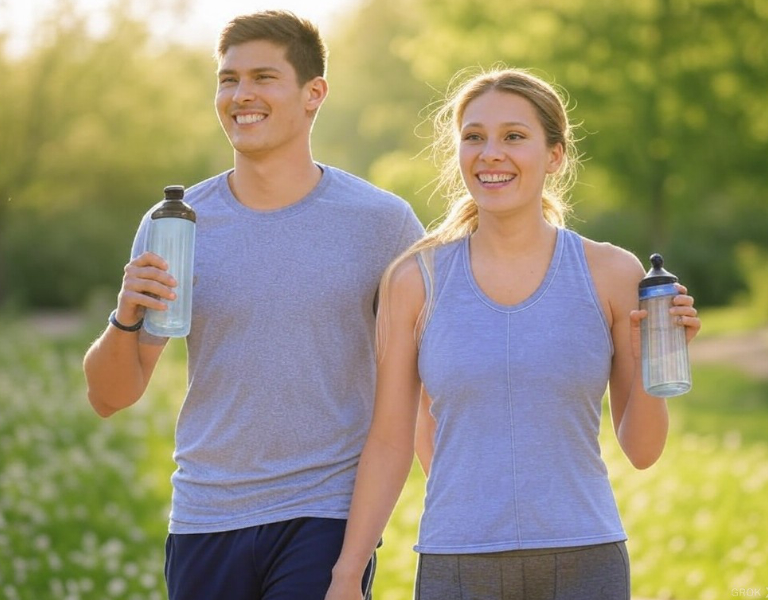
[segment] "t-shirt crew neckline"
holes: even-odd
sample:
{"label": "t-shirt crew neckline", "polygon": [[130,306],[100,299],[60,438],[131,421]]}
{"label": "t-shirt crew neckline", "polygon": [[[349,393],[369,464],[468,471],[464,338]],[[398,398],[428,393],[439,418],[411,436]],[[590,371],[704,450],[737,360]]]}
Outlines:
{"label": "t-shirt crew neckline", "polygon": [[544,295],[553,281],[562,258],[563,253],[565,232],[559,226],[556,230],[557,235],[555,248],[543,280],[531,295],[517,304],[509,305],[499,303],[487,296],[480,287],[476,280],[472,271],[469,246],[470,236],[465,237],[462,244],[461,251],[466,277],[471,288],[476,295],[484,304],[497,311],[511,313],[522,311],[537,303]]}
{"label": "t-shirt crew neckline", "polygon": [[333,177],[332,170],[325,165],[318,163],[314,163],[321,169],[322,173],[320,181],[306,196],[287,206],[271,210],[260,210],[248,207],[239,202],[232,192],[228,182],[229,176],[235,169],[229,169],[220,179],[219,183],[221,196],[228,207],[247,219],[262,222],[279,220],[296,216],[311,206],[322,197],[325,191],[331,184]]}

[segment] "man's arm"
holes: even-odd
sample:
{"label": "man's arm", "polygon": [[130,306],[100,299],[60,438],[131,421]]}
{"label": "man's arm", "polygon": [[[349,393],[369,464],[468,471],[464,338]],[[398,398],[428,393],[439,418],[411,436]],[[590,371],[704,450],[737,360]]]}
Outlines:
{"label": "man's arm", "polygon": [[[83,365],[88,391],[88,398],[94,409],[100,416],[107,417],[139,400],[147,387],[155,367],[166,343],[150,344],[139,342],[140,331],[123,331],[111,323],[86,353]],[[164,300],[171,300],[175,297],[172,288],[177,284],[167,272],[167,264],[159,257],[150,253],[144,253],[126,265],[121,291],[118,296],[117,321],[123,325],[130,326],[140,321],[146,308],[163,310],[166,306]]]}

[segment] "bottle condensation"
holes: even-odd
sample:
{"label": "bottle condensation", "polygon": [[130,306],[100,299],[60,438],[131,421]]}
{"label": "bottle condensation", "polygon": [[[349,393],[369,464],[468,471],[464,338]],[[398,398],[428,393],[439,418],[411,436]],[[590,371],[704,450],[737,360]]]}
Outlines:
{"label": "bottle condensation", "polygon": [[176,297],[173,301],[166,300],[167,310],[146,309],[144,324],[145,330],[154,335],[164,337],[184,337],[188,335],[191,327],[192,295],[196,217],[195,211],[183,201],[185,189],[182,185],[165,186],[164,193],[164,201],[151,213],[147,244],[147,250],[161,256],[168,265],[168,273],[176,279],[177,285],[174,289]]}
{"label": "bottle condensation", "polygon": [[679,278],[663,269],[663,257],[657,253],[650,257],[652,267],[639,284],[639,307],[648,311],[647,317],[641,321],[641,340],[643,386],[650,395],[665,398],[681,395],[691,390],[692,382],[685,329],[668,310],[672,307],[672,299],[679,293],[675,285]]}

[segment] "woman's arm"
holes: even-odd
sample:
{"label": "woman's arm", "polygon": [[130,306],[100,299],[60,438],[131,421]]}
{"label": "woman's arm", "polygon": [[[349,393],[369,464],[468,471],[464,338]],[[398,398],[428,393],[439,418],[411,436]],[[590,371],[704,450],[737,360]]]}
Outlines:
{"label": "woman's arm", "polygon": [[[647,394],[643,388],[640,345],[640,322],[646,315],[645,311],[638,310],[638,284],[645,272],[639,260],[629,252],[608,244],[592,244],[586,246],[589,263],[603,307],[609,322],[614,349],[609,384],[611,414],[615,432],[621,448],[632,464],[639,469],[648,468],[658,460],[665,446],[668,430],[668,416],[666,400]],[[698,333],[701,325],[693,305],[694,300],[683,286],[679,286],[681,293],[673,299],[672,314],[683,317],[681,326],[685,326],[688,342]]]}
{"label": "woman's arm", "polygon": [[611,330],[614,349],[609,385],[611,413],[615,432],[621,448],[632,464],[639,469],[648,468],[658,460],[665,446],[668,430],[668,416],[666,400],[648,395],[643,389],[639,347],[640,313],[637,309],[638,303],[637,284],[644,274],[642,267],[635,257],[627,257],[615,262],[624,263],[620,279],[611,291],[610,300],[613,324]]}
{"label": "woman's arm", "polygon": [[333,580],[325,600],[360,599],[362,577],[405,483],[413,461],[415,432],[421,385],[417,368],[417,346],[414,334],[417,319],[424,302],[424,287],[416,259],[409,259],[394,271],[387,296],[381,299],[377,333],[382,341],[377,359],[377,374],[376,397],[372,422],[359,464],[347,527],[341,554],[333,570]]}

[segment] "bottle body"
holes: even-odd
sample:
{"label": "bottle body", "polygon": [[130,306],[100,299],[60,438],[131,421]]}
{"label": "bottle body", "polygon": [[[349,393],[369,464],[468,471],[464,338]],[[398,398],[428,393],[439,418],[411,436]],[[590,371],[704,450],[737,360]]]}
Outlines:
{"label": "bottle body", "polygon": [[167,310],[159,310],[147,309],[144,321],[144,329],[152,335],[164,337],[184,337],[188,335],[191,327],[192,305],[192,290],[195,240],[195,221],[186,218],[164,217],[151,220],[148,236],[147,250],[160,256],[167,262],[169,274],[177,281],[177,287],[173,289],[177,297],[171,301],[166,301]]}
{"label": "bottle body", "polygon": [[691,390],[692,382],[686,339],[685,328],[675,322],[674,316],[669,313],[673,297],[678,294],[676,286],[672,283],[647,287],[640,289],[640,308],[648,311],[648,316],[641,321],[641,341],[643,386],[650,395],[666,398],[678,396]]}

